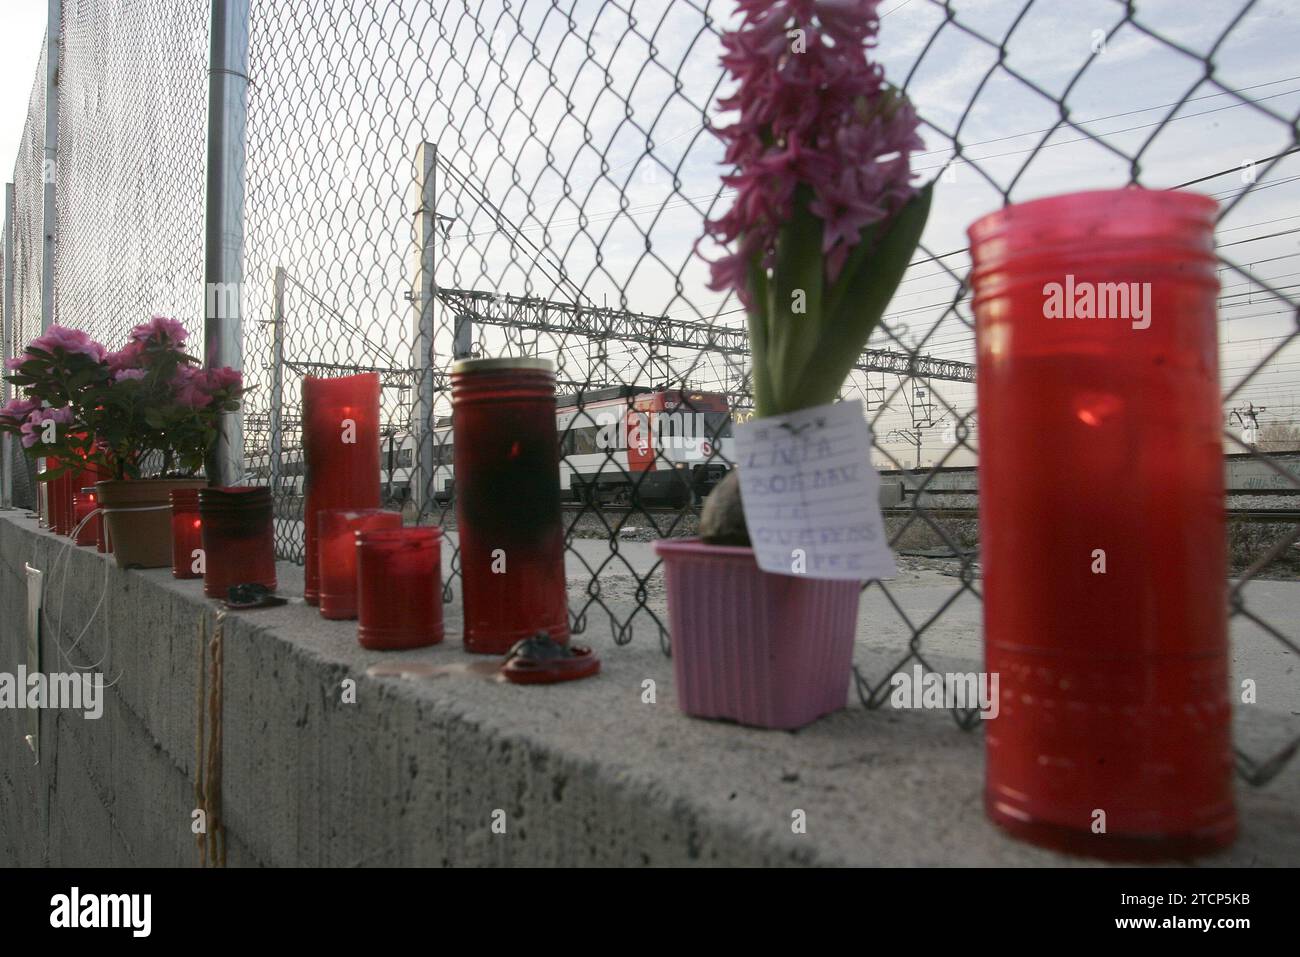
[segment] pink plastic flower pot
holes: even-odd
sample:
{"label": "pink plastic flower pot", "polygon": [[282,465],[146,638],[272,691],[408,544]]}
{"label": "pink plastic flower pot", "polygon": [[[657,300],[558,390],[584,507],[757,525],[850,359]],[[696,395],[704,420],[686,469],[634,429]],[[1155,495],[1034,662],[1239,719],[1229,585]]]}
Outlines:
{"label": "pink plastic flower pot", "polygon": [[758,567],[751,548],[707,545],[696,539],[657,541],[654,549],[664,562],[676,689],[680,710],[697,717],[730,719],[747,725],[784,729],[799,728],[846,705],[861,584],[853,581],[831,581],[766,573]]}

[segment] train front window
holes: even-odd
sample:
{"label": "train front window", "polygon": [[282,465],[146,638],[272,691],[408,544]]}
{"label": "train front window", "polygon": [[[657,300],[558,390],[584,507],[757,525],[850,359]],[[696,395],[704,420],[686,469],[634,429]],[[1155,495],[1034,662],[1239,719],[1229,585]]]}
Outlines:
{"label": "train front window", "polygon": [[725,412],[703,412],[706,431],[705,438],[712,439],[728,438],[732,436],[732,421],[729,413]]}

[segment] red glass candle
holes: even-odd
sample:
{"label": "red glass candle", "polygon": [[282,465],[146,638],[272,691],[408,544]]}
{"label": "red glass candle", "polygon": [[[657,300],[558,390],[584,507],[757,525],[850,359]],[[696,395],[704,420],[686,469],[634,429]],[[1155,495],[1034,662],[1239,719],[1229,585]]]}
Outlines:
{"label": "red glass candle", "polygon": [[261,584],[274,591],[277,585],[274,549],[274,532],[271,492],[268,486],[241,486],[199,489],[198,502],[205,567],[204,594],[210,598],[227,598],[229,586],[241,584]]}
{"label": "red glass candle", "polygon": [[305,466],[305,493],[304,512],[305,534],[304,599],[311,605],[319,601],[318,511],[330,509],[368,509],[380,506],[379,376],[376,372],[336,378],[303,377],[303,442]]}
{"label": "red glass candle", "polygon": [[172,544],[172,575],[178,579],[192,579],[204,577],[205,563],[202,540],[202,522],[199,512],[198,488],[176,489],[170,492]]}
{"label": "red glass candle", "polygon": [[76,500],[80,490],[93,476],[83,469],[75,469],[64,476],[65,535],[73,537],[78,520]]}
{"label": "red glass candle", "polygon": [[75,499],[75,525],[80,528],[74,540],[77,546],[88,546],[95,545],[99,537],[99,527],[102,523],[100,514],[89,517],[98,510],[97,491],[92,485],[81,489]]}
{"label": "red glass candle", "polygon": [[464,640],[466,651],[503,655],[519,640],[545,630],[556,642],[567,643],[569,636],[553,366],[544,359],[501,358],[459,361],[452,369],[455,497],[464,611]]}
{"label": "red glass candle", "polygon": [[[64,477],[60,476],[42,484],[46,492],[46,525],[54,534],[64,534],[65,522],[63,513],[64,497]],[[51,471],[59,468],[61,464],[59,458],[48,455],[45,459],[45,471]]]}
{"label": "red glass candle", "polygon": [[396,650],[420,647],[441,642],[444,635],[441,587],[441,530],[432,526],[361,531],[355,534],[358,578],[357,608],[359,621],[358,636],[363,647],[380,650]]}
{"label": "red glass candle", "polygon": [[319,531],[318,548],[320,565],[319,607],[322,618],[338,620],[355,619],[357,615],[357,556],[356,537],[358,532],[382,529],[394,529],[402,527],[401,513],[378,509],[359,510],[323,510],[319,512]]}
{"label": "red glass candle", "polygon": [[1108,857],[1166,857],[1204,852],[1230,844],[1235,835],[1227,644],[1223,464],[1217,349],[1213,200],[1188,193],[1124,190],[1067,195],[1008,207],[970,227],[977,329],[981,547],[986,668],[1000,677],[1000,712],[986,723],[986,809],[993,820],[1017,835],[1055,847]]}

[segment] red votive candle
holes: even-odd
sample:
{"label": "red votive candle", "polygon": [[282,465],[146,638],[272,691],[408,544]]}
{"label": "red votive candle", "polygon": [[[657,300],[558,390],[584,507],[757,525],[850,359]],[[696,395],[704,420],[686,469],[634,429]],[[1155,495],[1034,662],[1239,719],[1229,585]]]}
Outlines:
{"label": "red votive candle", "polygon": [[379,376],[376,372],[335,378],[304,377],[302,387],[304,461],[306,466],[304,513],[305,540],[304,597],[308,604],[318,604],[320,567],[318,553],[318,511],[333,509],[371,509],[380,506]]}
{"label": "red votive candle", "polygon": [[435,644],[442,641],[444,634],[441,587],[441,530],[432,526],[361,531],[355,533],[358,590],[357,607],[359,621],[358,636],[362,647],[380,650],[401,650]]}
{"label": "red votive candle", "polygon": [[198,490],[198,502],[205,567],[204,594],[210,598],[227,598],[230,585],[261,584],[272,590],[277,586],[271,492],[268,486],[238,486],[221,488],[206,488]]}
{"label": "red votive candle", "polygon": [[1109,858],[1179,857],[1222,848],[1235,838],[1227,642],[1223,459],[1217,347],[1213,200],[1188,193],[1131,189],[1068,195],[1007,207],[970,227],[977,332],[981,553],[983,568],[985,667],[1000,677],[999,713],[986,723],[986,810],[996,824],[1037,843]]}
{"label": "red votive candle", "polygon": [[323,510],[318,512],[319,526],[319,543],[318,548],[320,564],[319,607],[322,617],[336,620],[355,619],[357,615],[357,555],[356,536],[358,532],[383,529],[394,529],[402,527],[401,513],[378,509],[360,510]]}
{"label": "red votive candle", "polygon": [[503,655],[518,641],[545,630],[556,643],[568,644],[569,630],[560,493],[554,371],[548,359],[498,358],[459,361],[452,368],[455,498],[464,612],[464,643],[467,651]]}
{"label": "red votive candle", "polygon": [[96,544],[99,536],[99,527],[102,523],[100,515],[96,514],[87,521],[89,516],[98,509],[97,494],[95,488],[91,487],[81,488],[75,499],[75,525],[81,527],[74,540],[75,544],[79,546],[91,546]]}
{"label": "red votive candle", "polygon": [[77,505],[77,497],[87,480],[95,478],[91,473],[83,469],[76,469],[66,474],[63,478],[64,505],[65,511],[65,535],[73,537],[78,522]]}
{"label": "red votive candle", "polygon": [[199,512],[198,489],[175,489],[170,492],[172,541],[172,573],[176,579],[192,579],[204,577],[205,563],[202,541],[202,522]]}
{"label": "red votive candle", "polygon": [[[54,534],[62,534],[64,526],[63,509],[63,476],[41,483],[46,493],[46,525]],[[53,456],[46,456],[45,461],[45,470],[50,471],[58,468],[60,464],[59,460]]]}

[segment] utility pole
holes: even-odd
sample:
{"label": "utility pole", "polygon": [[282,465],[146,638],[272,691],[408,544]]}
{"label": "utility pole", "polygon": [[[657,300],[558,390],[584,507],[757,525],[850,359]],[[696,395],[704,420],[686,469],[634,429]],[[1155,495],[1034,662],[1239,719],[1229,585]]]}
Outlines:
{"label": "utility pole", "polygon": [[1244,409],[1238,407],[1233,409],[1229,414],[1230,420],[1234,420],[1241,428],[1241,441],[1253,449],[1257,447],[1259,440],[1259,425],[1258,418],[1259,414],[1268,411],[1266,407],[1255,407],[1252,402]]}

